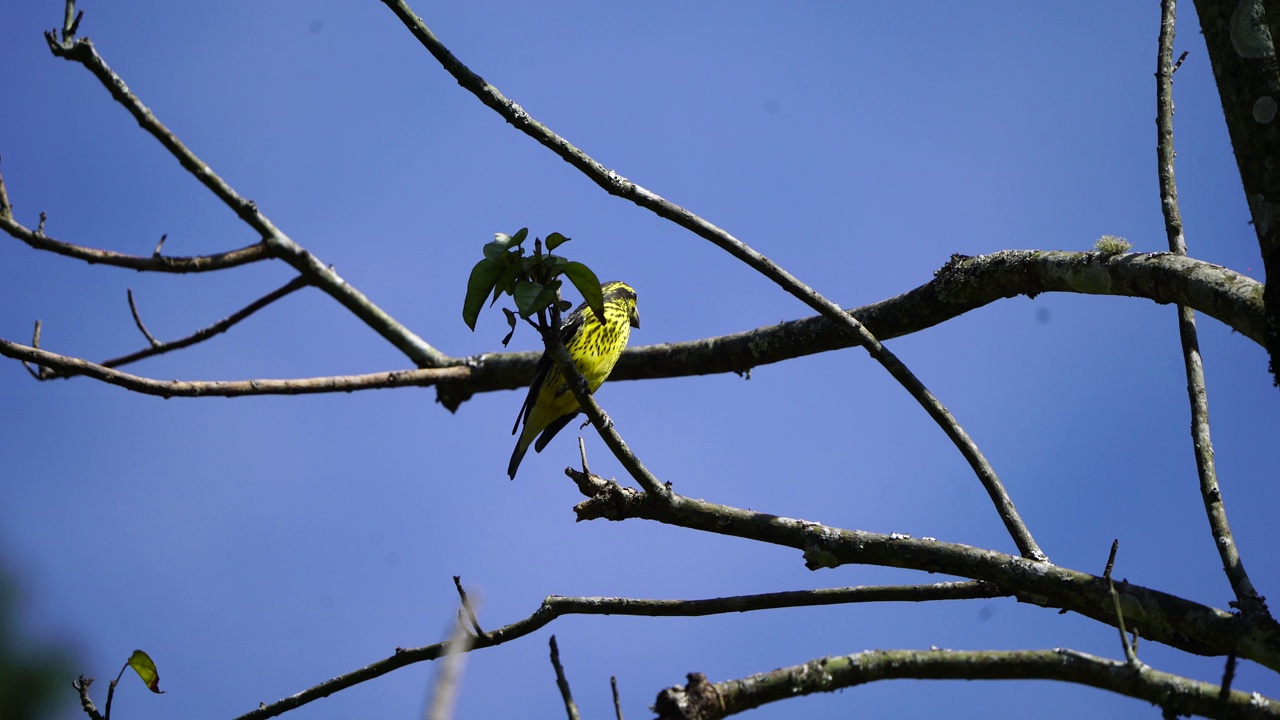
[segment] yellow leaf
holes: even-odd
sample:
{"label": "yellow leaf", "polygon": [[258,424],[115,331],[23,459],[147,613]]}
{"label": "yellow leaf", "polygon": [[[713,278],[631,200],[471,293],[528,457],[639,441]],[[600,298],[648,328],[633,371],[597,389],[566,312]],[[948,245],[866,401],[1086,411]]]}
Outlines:
{"label": "yellow leaf", "polygon": [[158,671],[154,663],[148,655],[143,650],[135,650],[127,662],[136,672],[149,689],[154,693],[162,693],[158,686],[159,679],[158,675]]}

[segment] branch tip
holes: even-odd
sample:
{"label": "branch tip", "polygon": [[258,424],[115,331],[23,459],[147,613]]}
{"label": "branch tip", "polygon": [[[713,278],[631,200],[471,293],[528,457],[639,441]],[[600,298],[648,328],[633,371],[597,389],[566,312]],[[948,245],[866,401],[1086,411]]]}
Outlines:
{"label": "branch tip", "polygon": [[579,712],[570,690],[560,659],[558,645],[554,633],[550,638],[549,644],[550,648],[550,660],[556,676],[556,683],[562,697],[569,720],[580,720]]}
{"label": "branch tip", "polygon": [[463,610],[465,610],[467,617],[474,632],[477,637],[487,640],[488,636],[481,627],[476,614],[461,583],[460,576],[454,575],[453,581],[461,602]]}

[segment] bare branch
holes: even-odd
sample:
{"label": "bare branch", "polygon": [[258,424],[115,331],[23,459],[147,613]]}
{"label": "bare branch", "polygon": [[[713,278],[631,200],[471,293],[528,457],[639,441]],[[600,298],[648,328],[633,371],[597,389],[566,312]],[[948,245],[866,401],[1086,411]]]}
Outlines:
{"label": "bare branch", "polygon": [[129,307],[136,326],[147,340],[153,349],[160,344],[148,330],[143,322],[137,309],[131,287],[127,291],[127,298]]}
{"label": "bare branch", "polygon": [[340,303],[413,361],[419,367],[444,367],[450,361],[447,357],[396,321],[312,254],[296,243],[270,221],[251,200],[243,198],[177,138],[129,89],[123,80],[110,69],[88,38],[58,41],[52,32],[46,32],[46,39],[52,54],[82,64],[103,84],[115,100],[131,113],[143,129],[157,139],[183,167],[259,234],[270,255],[284,260],[300,274]]}
{"label": "bare branch", "polygon": [[[21,360],[23,367],[37,380],[44,380],[48,371],[48,367],[40,366],[38,370],[25,360]],[[42,322],[37,319],[34,325],[32,344],[32,349],[39,349],[42,327]]]}
{"label": "bare branch", "polygon": [[80,701],[82,709],[91,720],[104,720],[102,715],[97,709],[89,694],[89,687],[94,682],[93,678],[86,677],[82,675],[72,682],[72,687],[77,691]]}
{"label": "bare branch", "polygon": [[629,200],[689,230],[719,247],[776,283],[787,292],[811,307],[853,338],[902,385],[936,422],[965,458],[982,483],[1006,528],[1024,556],[1040,560],[1047,559],[1031,535],[991,465],[954,417],[914,374],[855,318],[761,254],[722,229],[610,170],[530,116],[526,111],[469,69],[450,52],[403,0],[383,0],[419,41],[459,83],[516,128],[550,149],[609,193]]}
{"label": "bare branch", "polygon": [[460,576],[453,576],[456,591],[459,595],[462,606],[467,615],[473,631],[477,636],[484,637],[486,634],[479,624],[477,615],[472,606],[469,600],[466,592],[461,583]]}
{"label": "bare branch", "polygon": [[[1047,291],[1144,297],[1160,303],[1179,303],[1195,307],[1261,344],[1264,324],[1261,283],[1221,267],[1167,253],[1104,256],[1094,252],[1008,250],[977,257],[956,256],[927,283],[898,296],[848,311],[882,338],[890,339],[918,332],[995,301],[1021,295],[1034,296]],[[627,349],[611,376],[611,381],[736,372],[809,354],[849,347],[854,344],[825,318],[818,316],[705,340]]]}
{"label": "bare branch", "polygon": [[553,634],[550,638],[550,658],[556,677],[556,682],[565,706],[568,720],[580,720],[580,714],[573,698],[559,658],[559,651],[555,636]]}
{"label": "bare branch", "polygon": [[76,33],[79,25],[83,17],[83,10],[76,12],[75,0],[67,0],[65,4],[64,19],[62,31],[62,38],[64,42],[73,37]]}
{"label": "bare branch", "polygon": [[[77,245],[57,240],[45,234],[41,228],[32,230],[13,219],[11,212],[0,211],[0,230],[34,248],[77,259],[93,264],[98,264],[144,271],[171,273],[188,273],[216,271],[263,260],[270,258],[266,244],[258,243],[242,248],[212,255],[182,257],[161,255],[139,256]],[[4,187],[0,178],[0,193]]]}
{"label": "bare branch", "polygon": [[[1189,307],[1178,305],[1178,322],[1191,414],[1191,432],[1201,495],[1214,541],[1226,574],[1241,609],[1247,614],[1268,613],[1266,605],[1248,577],[1230,528],[1217,476],[1210,429],[1207,391],[1194,311]],[[1157,153],[1161,203],[1170,251],[1184,257],[1187,251],[1180,211],[1174,165],[1176,156],[1173,143],[1173,48],[1176,20],[1176,0],[1161,0],[1162,13],[1157,62]],[[1280,279],[1272,274],[1271,280],[1276,283]]]}
{"label": "bare branch", "polygon": [[1270,356],[1270,368],[1276,384],[1280,385],[1280,223],[1273,220],[1280,215],[1280,174],[1275,172],[1276,160],[1280,155],[1280,74],[1277,70],[1275,36],[1269,29],[1280,25],[1280,3],[1266,0],[1266,12],[1263,18],[1263,3],[1231,0],[1198,0],[1195,4],[1242,184],[1260,249],[1267,280],[1263,299],[1267,321],[1264,344]]}
{"label": "bare branch", "polygon": [[1136,648],[1130,644],[1124,621],[1124,617],[1119,596],[1115,589],[1113,580],[1109,575],[1106,579],[1115,613],[1116,620],[1115,624],[1119,632],[1122,647],[1127,663],[1131,665],[1137,665],[1138,661],[1136,654]]}
{"label": "bare branch", "polygon": [[[669,500],[658,500],[606,480],[604,490],[575,508],[579,520],[642,518],[691,529],[760,541],[801,550],[809,569],[832,568],[847,564],[868,564],[952,575],[985,581],[1014,592],[1021,601],[1073,611],[1115,627],[1116,616],[1106,579],[1042,562],[960,544],[836,528],[809,521],[787,518],[699,500],[672,493]],[[1142,628],[1146,637],[1197,655],[1225,655],[1231,652],[1280,671],[1280,625],[1262,618],[1247,622],[1240,616],[1136,585],[1125,583],[1117,588],[1125,617]]]}
{"label": "bare branch", "polygon": [[1231,686],[1234,680],[1237,663],[1237,656],[1233,653],[1228,655],[1225,664],[1223,678],[1221,685],[1220,699],[1225,700],[1228,696],[1231,690]]}
{"label": "bare branch", "polygon": [[[261,297],[229,316],[186,337],[170,342],[157,341],[143,325],[135,305],[132,292],[128,293],[130,308],[136,324],[151,344],[150,347],[122,356],[103,361],[99,365],[108,368],[116,368],[144,359],[187,347],[209,339],[224,332],[263,308],[309,285],[309,281],[302,277],[297,277],[279,288]],[[65,372],[53,372],[45,375],[42,379],[50,379],[70,377],[79,373]]]}
{"label": "bare branch", "polygon": [[12,208],[3,179],[2,173],[0,173],[0,222],[3,222],[12,220]]}
{"label": "bare branch", "polygon": [[1003,597],[1012,595],[1014,591],[1001,589],[990,583],[978,581],[965,581],[901,586],[861,586],[778,592],[695,600],[671,600],[612,598],[562,598],[551,595],[551,600],[572,602],[582,614],[609,614],[682,617],[692,617],[796,607],[807,607],[876,602],[925,602]]}
{"label": "bare branch", "polygon": [[473,371],[470,367],[459,365],[444,368],[395,371],[358,375],[332,376],[285,380],[265,379],[234,381],[163,381],[137,376],[84,360],[57,354],[0,339],[0,355],[55,369],[66,375],[83,375],[136,392],[164,397],[191,397],[212,396],[231,397],[251,395],[289,395],[340,392],[410,386],[429,386],[444,383],[467,380]]}
{"label": "bare branch", "polygon": [[610,676],[610,682],[611,688],[615,712],[615,716],[616,720],[624,720],[620,700],[616,676]]}
{"label": "bare branch", "polygon": [[[1255,341],[1260,341],[1263,323],[1260,283],[1217,266],[1166,253],[1101,256],[1095,253],[1004,251],[990,255],[955,259],[936,273],[936,279],[900,296],[849,311],[883,337],[897,337],[922,330],[993,301],[1013,295],[1055,291],[1144,296],[1158,302],[1182,302],[1214,316]],[[705,340],[628,348],[611,377],[611,382],[732,372],[850,346],[851,342],[824,318],[818,316]],[[246,395],[309,392],[342,392],[389,387],[375,378],[394,375],[402,385],[438,385],[438,399],[452,412],[475,393],[525,388],[533,376],[539,352],[485,354],[451,361],[472,371],[440,383],[438,374],[413,371],[366,376],[354,384],[349,377],[305,379],[230,389],[231,394]],[[165,396],[178,394],[178,384],[154,380],[150,394]],[[63,362],[50,365],[70,374],[81,374],[73,363],[86,361],[51,354]],[[196,383],[188,395],[219,395],[228,389]],[[132,355],[106,362],[132,361]],[[22,359],[19,355],[1,350],[0,354]]]}
{"label": "bare branch", "polygon": [[[963,597],[989,597],[990,585],[974,583],[940,583],[935,585],[916,586],[837,588],[828,590],[802,591],[699,600],[649,600],[626,598],[548,596],[532,615],[475,639],[470,649],[494,647],[533,633],[560,617],[567,615],[616,615],[670,617],[683,617],[777,608],[901,599],[908,600],[955,599]],[[442,657],[449,643],[437,643],[414,649],[397,648],[394,655],[240,716],[235,720],[261,720],[279,715],[318,699],[409,665]]]}
{"label": "bare branch", "polygon": [[1047,679],[1081,684],[1148,701],[1176,714],[1194,714],[1212,718],[1280,718],[1280,703],[1255,693],[1232,691],[1224,695],[1218,686],[1122,662],[1061,648],[1049,650],[1003,651],[908,650],[870,651],[821,659],[744,678],[711,684],[700,674],[690,674],[688,686],[675,686],[660,693],[654,707],[660,720],[695,717],[705,720],[727,717],[772,702],[820,692],[829,692],[881,680],[896,679]]}
{"label": "bare branch", "polygon": [[560,326],[558,309],[553,305],[551,309],[552,323],[544,332],[545,349],[559,368],[579,404],[605,443],[628,472],[650,496],[663,498],[669,495],[670,489],[663,485],[631,451],[597,403],[589,389],[586,381],[578,371],[557,332],[549,328],[556,328]]}

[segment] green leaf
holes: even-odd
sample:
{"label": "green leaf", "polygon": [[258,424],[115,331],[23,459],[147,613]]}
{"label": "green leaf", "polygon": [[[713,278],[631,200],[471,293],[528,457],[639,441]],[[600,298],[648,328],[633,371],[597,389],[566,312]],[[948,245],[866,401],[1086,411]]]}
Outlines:
{"label": "green leaf", "polygon": [[495,236],[495,241],[485,244],[482,249],[485,259],[494,260],[500,259],[502,255],[506,252],[510,241],[510,237],[498,232]]}
{"label": "green leaf", "polygon": [[565,264],[562,272],[573,284],[582,295],[585,301],[592,310],[596,317],[602,321],[604,317],[602,289],[601,284],[596,275],[592,270],[582,263],[572,261]]}
{"label": "green leaf", "polygon": [[148,655],[142,650],[135,650],[132,654],[128,661],[128,665],[133,668],[148,688],[154,693],[158,694],[162,693],[158,686],[158,672],[154,663]]}
{"label": "green leaf", "polygon": [[483,248],[484,255],[488,259],[498,259],[509,250],[513,248],[518,248],[527,236],[528,232],[527,228],[523,228],[513,236],[507,235],[504,233],[494,233],[495,241],[486,244]]}
{"label": "green leaf", "polygon": [[527,318],[537,312],[536,303],[544,288],[543,284],[529,281],[516,283],[513,294],[517,309],[522,317]]}
{"label": "green leaf", "polygon": [[502,311],[506,317],[510,330],[502,340],[502,344],[504,348],[508,345],[514,334],[516,328],[517,320],[516,315],[510,309],[503,307]]}
{"label": "green leaf", "polygon": [[563,244],[571,239],[557,232],[554,232],[547,236],[545,243],[547,250],[550,251]]}
{"label": "green leaf", "polygon": [[556,279],[548,283],[543,289],[535,301],[532,308],[532,312],[536,312],[550,306],[557,298],[558,292],[562,284],[560,280]]}
{"label": "green leaf", "polygon": [[513,290],[513,286],[522,269],[522,262],[511,261],[507,263],[501,274],[498,278],[493,287],[491,305],[495,302],[501,294],[506,293],[510,294]]}
{"label": "green leaf", "polygon": [[560,274],[569,261],[564,257],[556,255],[545,255],[542,260],[541,265],[548,278]]}
{"label": "green leaf", "polygon": [[473,268],[468,281],[463,310],[463,319],[470,329],[474,331],[479,312],[483,307],[484,301],[507,265],[501,259],[486,258],[477,263]]}

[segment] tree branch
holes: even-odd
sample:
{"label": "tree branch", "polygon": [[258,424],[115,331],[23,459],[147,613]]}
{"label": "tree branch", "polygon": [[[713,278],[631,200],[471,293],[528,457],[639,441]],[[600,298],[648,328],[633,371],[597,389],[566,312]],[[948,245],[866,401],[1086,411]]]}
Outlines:
{"label": "tree branch", "polygon": [[[890,339],[915,333],[996,301],[1017,296],[1054,292],[1141,297],[1160,303],[1184,303],[1215,318],[1260,344],[1263,334],[1262,284],[1223,267],[1167,253],[1106,255],[1093,252],[1010,250],[975,257],[955,256],[929,282],[903,294],[849,311],[881,338]],[[798,357],[853,346],[853,342],[823,317],[818,316],[709,339],[627,349],[611,376],[611,381],[737,372]]]}
{"label": "tree branch", "polygon": [[[989,597],[990,587],[975,583],[940,583],[935,585],[843,588],[687,601],[675,600],[650,600],[610,597],[576,597],[548,596],[532,615],[474,639],[467,651],[497,646],[531,634],[564,615],[614,615],[672,617],[694,616],[774,608],[892,600],[932,600]],[[342,675],[268,705],[264,705],[240,716],[234,720],[261,720],[277,716],[313,701],[412,664],[440,658],[451,649],[448,641],[413,649],[397,648],[393,655],[350,673]]]}
{"label": "tree branch", "polygon": [[566,677],[560,661],[558,644],[554,635],[552,635],[549,642],[550,650],[550,658],[556,677],[556,683],[565,706],[568,720],[580,720],[580,713],[574,700]]}
{"label": "tree branch", "polygon": [[162,381],[130,374],[95,363],[15,343],[0,338],[0,355],[55,369],[64,375],[82,375],[140,393],[168,398],[213,396],[230,397],[253,395],[289,395],[337,392],[410,386],[431,386],[442,382],[464,380],[474,371],[465,364],[442,368],[384,372],[360,375],[332,376],[285,380],[265,379],[234,381]]}
{"label": "tree branch", "polygon": [[[989,582],[1016,593],[1019,601],[1074,611],[1113,627],[1118,623],[1107,579],[1042,562],[959,544],[835,528],[808,521],[786,518],[703,501],[672,493],[669,500],[659,500],[611,481],[598,480],[600,491],[574,508],[579,520],[640,518],[691,529],[760,541],[801,550],[809,569],[832,568],[847,564],[866,564],[940,573]],[[1208,607],[1169,594],[1123,582],[1117,588],[1125,618],[1142,630],[1144,637],[1199,655],[1226,655],[1234,652],[1280,672],[1280,625],[1269,618],[1243,619],[1223,610]]]}
{"label": "tree branch", "polygon": [[419,41],[461,85],[519,130],[550,149],[610,194],[626,199],[700,236],[751,267],[818,312],[855,340],[902,385],[936,422],[965,458],[987,492],[1003,523],[1024,556],[1041,560],[1047,559],[1033,538],[995,472],[980,450],[949,411],[908,368],[855,318],[761,254],[722,229],[610,170],[530,116],[525,110],[470,70],[449,51],[403,0],[383,0]]}
{"label": "tree branch", "polygon": [[1276,51],[1268,24],[1280,22],[1280,4],[1269,0],[1264,18],[1261,3],[1230,0],[1196,0],[1195,5],[1208,51],[1235,157],[1260,248],[1267,282],[1264,298],[1266,321],[1264,344],[1269,353],[1274,381],[1280,386],[1280,174],[1274,171],[1280,158],[1280,71],[1277,67]]}
{"label": "tree branch", "polygon": [[[1124,295],[1186,304],[1221,320],[1246,337],[1260,342],[1263,324],[1261,284],[1222,267],[1167,253],[1106,256],[1091,252],[1008,251],[975,257],[958,256],[935,273],[935,279],[902,295],[849,311],[882,337],[893,338],[923,330],[999,299],[1048,292]],[[246,381],[233,385],[195,381],[163,381],[122,374],[120,384],[132,390],[160,396],[228,396],[355,391],[409,385],[437,385],[438,398],[451,412],[476,393],[528,387],[541,354],[528,351],[516,353],[488,353],[452,360],[450,367],[465,366],[470,372],[454,374],[409,370],[358,376],[321,377],[292,380]],[[611,375],[611,382],[745,371],[758,366],[851,346],[853,342],[823,317],[817,316],[739,333],[701,340],[628,348]],[[92,362],[53,353],[38,355],[27,351],[38,349],[0,340],[0,355],[43,364],[70,374],[83,374],[81,366],[96,367]]]}
{"label": "tree branch", "polygon": [[552,321],[549,327],[542,328],[545,349],[559,368],[575,398],[605,443],[627,471],[651,497],[666,497],[670,492],[668,487],[662,484],[632,452],[595,400],[585,380],[574,364],[559,335],[560,319],[558,308],[553,304],[551,308]]}
{"label": "tree branch", "polygon": [[0,229],[33,248],[85,261],[90,264],[99,264],[136,270],[170,273],[188,273],[216,271],[268,259],[268,248],[263,242],[242,248],[212,255],[180,257],[155,254],[148,256],[138,256],[82,246],[60,241],[46,235],[42,229],[31,230],[15,220],[4,196],[3,176],[0,176],[0,198],[5,201],[0,207]]}
{"label": "tree branch", "polygon": [[[309,281],[302,277],[297,277],[281,287],[261,297],[229,316],[178,340],[166,342],[155,340],[142,324],[133,300],[132,292],[129,293],[129,302],[136,324],[150,342],[150,346],[126,355],[103,361],[98,365],[105,368],[115,368],[147,358],[191,346],[224,332],[263,308],[309,285]],[[65,378],[79,373],[61,372],[54,372],[43,375],[41,379]]]}
{"label": "tree branch", "polygon": [[448,364],[448,358],[396,321],[312,254],[297,244],[260,212],[255,203],[242,197],[177,138],[129,89],[125,83],[104,61],[88,38],[70,39],[60,42],[52,31],[45,33],[52,54],[82,64],[103,84],[115,100],[129,111],[145,131],[152,135],[178,160],[180,164],[261,236],[269,254],[283,260],[314,285],[331,296],[408,357],[419,367],[442,367]]}
{"label": "tree branch", "polygon": [[654,707],[659,720],[694,718],[714,720],[774,702],[819,692],[830,692],[886,679],[1044,679],[1082,684],[1147,701],[1177,715],[1201,715],[1212,718],[1280,718],[1280,703],[1255,693],[1232,691],[1223,696],[1219,686],[1068,649],[1057,648],[1049,650],[1003,651],[905,650],[877,650],[821,659],[740,679],[711,684],[699,673],[690,674],[688,685],[669,688],[660,693]]}
{"label": "tree branch", "polygon": [[[1178,305],[1178,321],[1191,415],[1191,433],[1201,494],[1214,542],[1240,609],[1248,615],[1268,613],[1267,606],[1249,579],[1230,528],[1216,472],[1210,428],[1207,389],[1199,346],[1194,309]],[[1158,172],[1161,202],[1170,251],[1179,256],[1186,256],[1187,250],[1177,191],[1173,137],[1173,47],[1176,24],[1176,0],[1161,0],[1162,13],[1157,62],[1157,141]],[[1272,282],[1280,282],[1280,274],[1268,275]]]}

